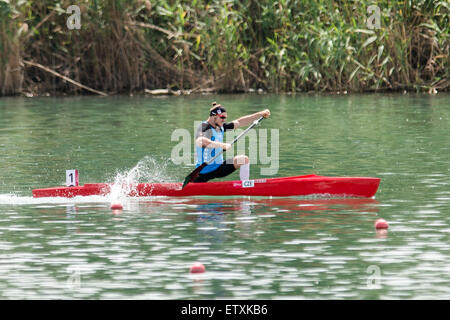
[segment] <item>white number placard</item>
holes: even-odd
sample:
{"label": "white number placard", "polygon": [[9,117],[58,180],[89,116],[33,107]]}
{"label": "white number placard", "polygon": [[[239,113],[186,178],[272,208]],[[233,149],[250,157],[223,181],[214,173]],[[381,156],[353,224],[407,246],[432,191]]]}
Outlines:
{"label": "white number placard", "polygon": [[254,180],[243,180],[242,182],[242,186],[243,188],[247,188],[254,187]]}
{"label": "white number placard", "polygon": [[66,170],[66,186],[78,186],[79,184],[79,179],[78,170],[74,169],[70,170]]}

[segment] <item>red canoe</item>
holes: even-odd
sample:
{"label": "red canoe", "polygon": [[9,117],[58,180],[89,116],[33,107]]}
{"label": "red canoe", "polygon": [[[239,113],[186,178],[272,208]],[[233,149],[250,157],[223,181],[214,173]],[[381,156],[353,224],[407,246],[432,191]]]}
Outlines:
{"label": "red canoe", "polygon": [[[179,197],[192,196],[272,196],[276,197],[297,196],[318,195],[334,197],[373,197],[377,190],[380,182],[380,178],[364,177],[329,177],[313,175],[275,178],[261,179],[242,181],[238,180],[234,181],[213,182],[201,183],[191,183],[181,190],[182,183],[141,183],[134,186],[133,191],[128,195],[133,196],[175,196]],[[94,184],[85,184],[84,186],[66,187],[58,187],[32,190],[33,197],[67,197],[101,195],[108,195],[111,190],[111,184],[99,183]]]}

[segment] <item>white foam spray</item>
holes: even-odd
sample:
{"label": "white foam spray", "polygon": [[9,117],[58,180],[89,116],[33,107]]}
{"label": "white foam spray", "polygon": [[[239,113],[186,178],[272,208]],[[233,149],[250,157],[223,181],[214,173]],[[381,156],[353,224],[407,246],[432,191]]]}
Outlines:
{"label": "white foam spray", "polygon": [[158,161],[150,156],[146,156],[135,165],[132,169],[121,172],[119,171],[115,173],[114,181],[111,186],[111,192],[107,197],[111,203],[123,202],[131,196],[137,196],[137,185],[140,183],[161,183],[170,181],[171,179],[167,173],[167,167],[171,160],[166,160]]}
{"label": "white foam spray", "polygon": [[28,205],[51,204],[62,205],[66,204],[91,203],[128,203],[129,195],[136,192],[136,187],[138,183],[151,182],[159,183],[164,182],[168,182],[172,179],[167,173],[167,167],[170,163],[170,160],[157,160],[147,155],[132,168],[128,170],[120,171],[116,172],[114,176],[109,180],[111,184],[111,193],[106,196],[79,196],[72,198],[55,197],[45,198],[35,198],[31,196],[23,196],[12,193],[0,194],[0,205]]}

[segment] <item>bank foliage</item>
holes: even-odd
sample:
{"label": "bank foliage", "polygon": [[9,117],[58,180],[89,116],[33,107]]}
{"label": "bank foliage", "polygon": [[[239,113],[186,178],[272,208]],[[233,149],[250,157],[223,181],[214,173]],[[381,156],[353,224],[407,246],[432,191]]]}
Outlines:
{"label": "bank foliage", "polygon": [[[244,0],[240,1],[222,0],[116,0],[52,1],[0,0],[0,95],[25,93],[85,93],[86,91],[49,72],[30,63],[38,64],[84,85],[110,94],[142,92],[146,89],[165,88],[196,91],[239,92],[261,89],[272,92],[337,91],[361,92],[383,90],[444,91],[449,89],[449,1],[406,0],[402,1],[332,0]],[[81,29],[70,30],[67,25],[70,15],[65,9],[74,4],[81,9]],[[374,3],[380,10],[379,28],[369,29],[368,20],[376,12],[367,10]]]}

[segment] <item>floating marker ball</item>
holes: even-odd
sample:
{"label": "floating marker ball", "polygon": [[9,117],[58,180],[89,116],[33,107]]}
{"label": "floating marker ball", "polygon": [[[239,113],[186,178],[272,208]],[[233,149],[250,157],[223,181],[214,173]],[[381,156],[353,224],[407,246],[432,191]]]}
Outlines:
{"label": "floating marker ball", "polygon": [[389,225],[388,225],[387,221],[381,218],[375,221],[375,228],[378,229],[388,229]]}
{"label": "floating marker ball", "polygon": [[199,263],[194,263],[190,268],[190,273],[201,273],[205,272],[205,266],[203,264]]}
{"label": "floating marker ball", "polygon": [[121,210],[123,209],[123,205],[119,203],[116,203],[111,205],[111,209],[116,210]]}

